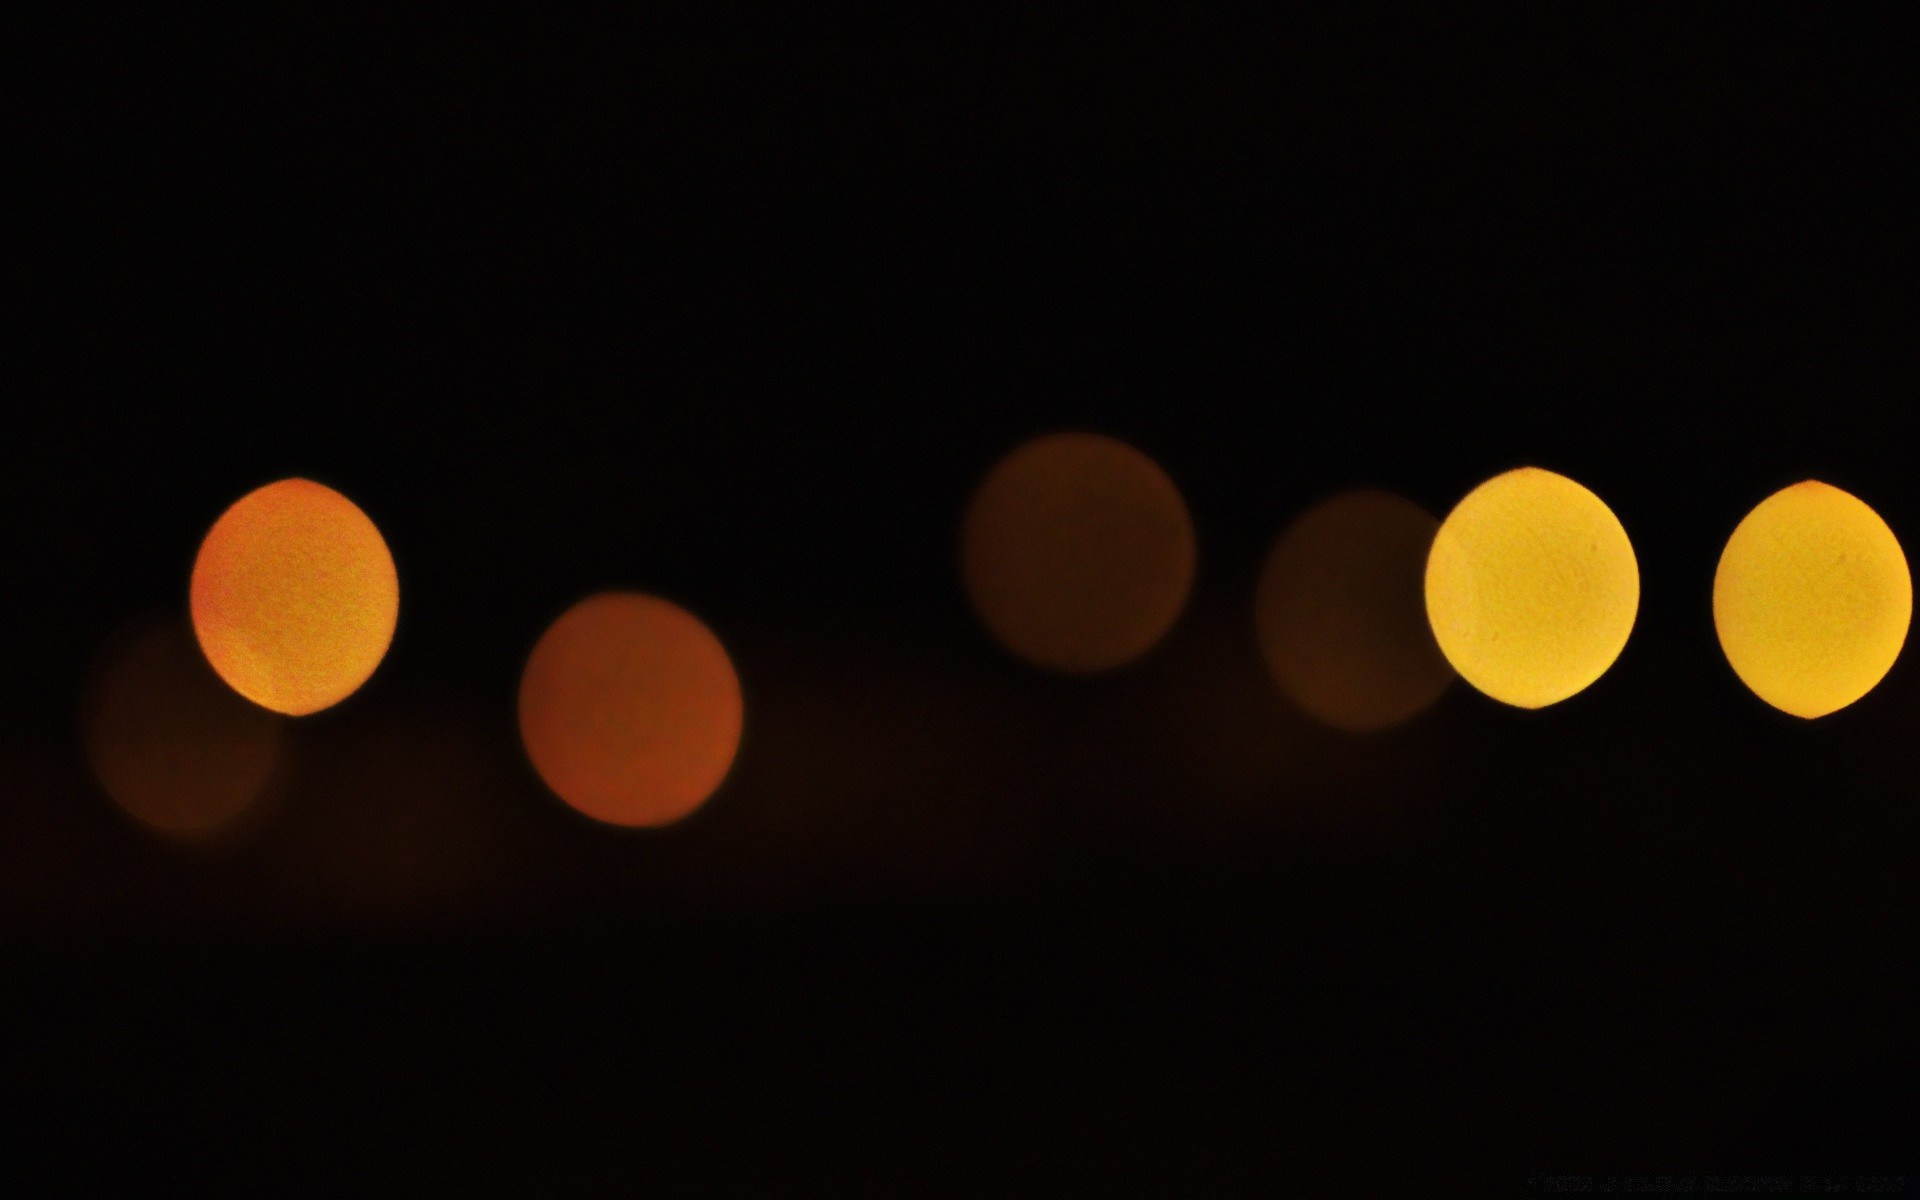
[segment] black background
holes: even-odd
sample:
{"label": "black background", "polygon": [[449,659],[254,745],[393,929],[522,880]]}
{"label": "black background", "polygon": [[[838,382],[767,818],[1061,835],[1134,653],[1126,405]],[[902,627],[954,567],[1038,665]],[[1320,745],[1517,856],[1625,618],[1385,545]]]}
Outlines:
{"label": "black background", "polygon": [[[156,1171],[263,1171],[266,1189],[526,1194],[634,1185],[695,1194],[1003,1195],[1385,1190],[1399,1173],[1473,1169],[1513,1191],[1527,1171],[1720,1166],[1884,1170],[1912,1162],[1919,687],[1909,660],[1855,708],[1810,724],[1768,710],[1725,667],[1709,619],[1712,565],[1739,516],[1776,488],[1811,476],[1856,492],[1912,544],[1920,519],[1914,436],[1917,98],[1906,38],[1801,11],[1714,21],[1555,12],[1552,24],[1368,15],[1235,29],[1127,15],[986,25],[937,10],[908,28],[827,31],[808,21],[598,24],[296,17],[210,28],[94,17],[7,35],[5,318],[6,671],[0,683],[0,953],[13,1133],[79,1183],[110,1162]],[[1459,685],[1416,723],[1366,740],[1315,731],[1265,683],[1247,617],[1259,557],[1292,514],[1345,486],[1388,486],[1440,514],[1481,478],[1526,463],[1566,472],[1608,500],[1636,543],[1644,600],[1626,653],[1590,691],[1539,714],[1507,710]],[[389,660],[360,695],[298,726],[275,808],[230,845],[183,851],[134,830],[88,783],[74,723],[90,661],[125,620],[180,608],[197,539],[234,497],[291,473],[341,488],[382,525],[402,573],[402,623]],[[1185,490],[1202,544],[1190,611],[1152,657],[1105,678],[1047,679],[1004,658],[971,620],[954,569],[955,521],[981,472],[1023,437],[1063,427],[1108,431],[1153,453]],[[681,828],[635,835],[592,827],[543,795],[514,742],[512,688],[538,630],[581,594],[610,585],[659,591],[710,621],[742,671],[749,730],[727,788]]]}

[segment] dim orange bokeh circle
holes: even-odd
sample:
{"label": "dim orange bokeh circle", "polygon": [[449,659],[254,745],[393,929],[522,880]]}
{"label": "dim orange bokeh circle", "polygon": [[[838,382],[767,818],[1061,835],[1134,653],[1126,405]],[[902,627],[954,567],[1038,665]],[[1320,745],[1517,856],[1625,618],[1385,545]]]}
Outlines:
{"label": "dim orange bokeh circle", "polygon": [[105,792],[121,809],[146,826],[170,834],[201,834],[225,824],[245,810],[261,793],[273,771],[281,745],[284,719],[240,698],[213,673],[183,620],[147,623],[119,638],[102,658],[86,700],[83,728],[89,765]]}
{"label": "dim orange bokeh circle", "polygon": [[398,613],[398,581],[392,557],[377,527],[350,499],[323,485],[297,477],[266,485],[244,496],[221,515],[203,541],[192,571],[190,595],[194,631],[211,666],[232,688],[261,706],[287,715],[305,715],[332,706],[353,693],[374,673],[391,643]]}
{"label": "dim orange bokeh circle", "polygon": [[537,641],[522,675],[518,704],[521,737],[536,771],[551,790],[573,808],[597,820],[621,826],[660,826],[679,820],[698,808],[721,785],[736,755],[742,731],[743,703],[737,675],[725,648],[701,621],[669,601],[636,593],[606,592],[583,599],[558,618]]}
{"label": "dim orange bokeh circle", "polygon": [[1013,653],[1037,665],[1062,672],[1090,672],[1119,666],[1145,653],[1165,635],[1184,607],[1196,568],[1196,541],[1188,509],[1177,487],[1156,462],[1130,445],[1100,434],[1068,433],[1040,437],[1013,450],[992,469],[976,491],[962,523],[961,572],[973,607],[992,634]]}
{"label": "dim orange bokeh circle", "polygon": [[1327,725],[1351,732],[1371,732],[1399,724],[1429,707],[1445,690],[1455,675],[1435,640],[1425,610],[1424,581],[1427,557],[1440,521],[1409,500],[1387,492],[1367,489],[1345,492],[1322,501],[1295,520],[1273,546],[1256,588],[1255,623],[1261,648],[1276,682],[1303,710]]}

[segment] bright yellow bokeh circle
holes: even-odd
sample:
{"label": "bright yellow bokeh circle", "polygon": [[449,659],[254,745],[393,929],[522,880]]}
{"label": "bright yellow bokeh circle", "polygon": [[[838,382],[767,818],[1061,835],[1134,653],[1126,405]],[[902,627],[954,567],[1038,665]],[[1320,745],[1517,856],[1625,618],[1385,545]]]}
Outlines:
{"label": "bright yellow bokeh circle", "polygon": [[194,631],[207,660],[230,687],[262,707],[288,715],[304,715],[330,707],[353,693],[373,674],[389,647],[397,621],[398,585],[393,559],[379,531],[361,509],[339,492],[311,480],[292,478],[266,485],[242,497],[217,520],[201,545],[191,576],[190,603]]}
{"label": "bright yellow bokeh circle", "polygon": [[1873,509],[1849,493],[1817,481],[1806,481],[1779,491],[1761,502],[1737,525],[1722,554],[1715,576],[1713,597],[1715,628],[1728,661],[1742,681],[1768,704],[1793,715],[1814,719],[1850,705],[1876,686],[1897,659],[1908,631],[1912,609],[1912,586],[1907,563],[1897,537]]}
{"label": "bright yellow bokeh circle", "polygon": [[1570,698],[1596,681],[1617,659],[1634,625],[1639,599],[1638,567],[1630,540],[1614,513],[1592,492],[1569,478],[1537,468],[1521,468],[1487,480],[1461,500],[1441,525],[1428,558],[1425,577],[1426,607],[1436,640],[1452,667],[1475,688],[1501,702],[1524,708],[1539,708]]}

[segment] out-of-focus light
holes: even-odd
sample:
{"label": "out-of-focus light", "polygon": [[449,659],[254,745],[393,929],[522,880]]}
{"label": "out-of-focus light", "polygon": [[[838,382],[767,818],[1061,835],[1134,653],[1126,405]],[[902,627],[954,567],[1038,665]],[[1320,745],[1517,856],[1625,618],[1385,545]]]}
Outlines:
{"label": "out-of-focus light", "polygon": [[1639,583],[1637,563],[1627,532],[1604,502],[1574,480],[1537,468],[1521,468],[1492,478],[1469,493],[1442,522],[1429,555],[1425,577],[1426,608],[1438,645],[1455,670],[1477,689],[1503,703],[1536,709],[1567,699],[1591,685],[1612,665],[1627,642],[1637,614]]}
{"label": "out-of-focus light", "polygon": [[1784,488],[1761,502],[1737,525],[1720,558],[1714,582],[1714,619],[1721,646],[1736,674],[1759,697],[1779,710],[1805,718],[1817,718],[1852,704],[1878,684],[1895,662],[1907,636],[1912,610],[1912,588],[1908,565],[1896,536],[1872,508],[1849,493],[1815,480]]}
{"label": "out-of-focus light", "polygon": [[1039,666],[1065,672],[1091,672],[1121,665],[1145,653],[1165,635],[1185,604],[1195,571],[1195,535],[1184,499],[1164,471],[1143,452],[1112,438],[1083,432],[1044,436],[1018,447],[995,466],[975,493],[962,525],[961,570],[973,606],[992,634],[1013,653]]}
{"label": "out-of-focus light", "polygon": [[119,807],[147,827],[170,834],[194,835],[209,832],[235,818],[257,798],[272,773],[282,740],[283,719],[247,702],[223,684],[204,660],[186,623],[175,619],[145,625],[120,638],[104,655],[87,696],[83,725],[87,757],[97,781]]}
{"label": "out-of-focus light", "polygon": [[679,820],[698,808],[721,785],[736,755],[742,730],[743,706],[737,674],[723,646],[701,621],[672,603],[647,595],[606,591],[581,600],[555,621],[535,644],[521,679],[518,707],[521,736],[534,767],[548,787],[570,806],[597,820],[621,826],[660,826]]}
{"label": "out-of-focus light", "polygon": [[193,567],[190,591],[193,626],[209,663],[232,688],[261,706],[287,715],[304,715],[330,707],[357,690],[379,665],[391,642],[398,612],[398,585],[393,559],[376,526],[351,500],[321,484],[298,478],[271,483],[243,497],[218,519],[204,540]]}
{"label": "out-of-focus light", "polygon": [[1268,557],[1256,591],[1255,625],[1269,669],[1284,692],[1307,713],[1333,728],[1367,733],[1399,724],[1433,704],[1455,675],[1440,651],[1426,617],[1422,584],[1428,555],[1439,521],[1409,500],[1378,490],[1356,490],[1333,496],[1304,513],[1279,537]]}

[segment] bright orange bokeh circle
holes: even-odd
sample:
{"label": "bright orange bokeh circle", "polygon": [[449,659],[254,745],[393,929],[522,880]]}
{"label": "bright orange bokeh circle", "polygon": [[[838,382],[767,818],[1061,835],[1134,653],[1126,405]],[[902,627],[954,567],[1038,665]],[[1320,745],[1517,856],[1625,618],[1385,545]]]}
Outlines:
{"label": "bright orange bokeh circle", "polygon": [[295,477],[266,485],[244,496],[221,515],[203,541],[193,567],[190,588],[192,623],[201,648],[214,669],[234,690],[263,707],[288,715],[305,715],[333,706],[357,690],[379,666],[392,640],[398,613],[398,581],[392,557],[377,527],[350,499],[322,484]]}

